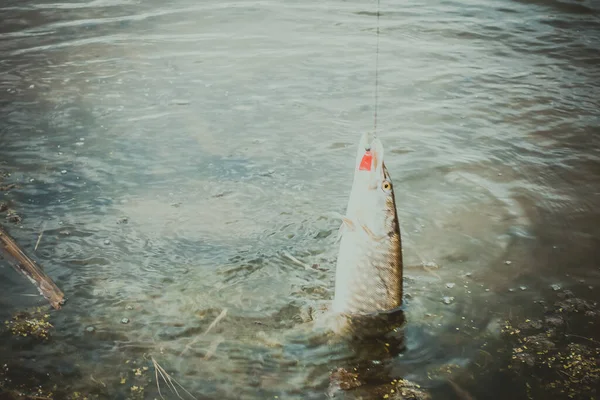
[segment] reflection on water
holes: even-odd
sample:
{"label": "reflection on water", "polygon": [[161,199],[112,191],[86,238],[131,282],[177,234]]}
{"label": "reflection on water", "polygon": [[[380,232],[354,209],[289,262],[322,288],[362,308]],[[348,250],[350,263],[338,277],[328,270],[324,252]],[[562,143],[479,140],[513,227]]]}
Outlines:
{"label": "reflection on water", "polygon": [[[55,329],[50,343],[40,344],[2,333],[0,362],[43,381],[58,379],[71,390],[112,398],[132,395],[131,386],[143,387],[148,399],[158,395],[150,370],[134,373],[155,358],[192,393],[207,398],[325,398],[331,370],[359,366],[366,382],[362,392],[336,393],[337,397],[367,396],[380,383],[403,377],[430,388],[437,398],[453,398],[438,371],[449,365],[477,369],[474,359],[497,341],[498,325],[507,313],[533,313],[555,284],[597,301],[598,272],[599,136],[598,92],[600,31],[597,4],[591,1],[381,2],[379,134],[386,148],[386,163],[395,183],[406,265],[423,265],[405,271],[406,317],[402,345],[394,349],[384,339],[357,346],[313,336],[302,321],[305,308],[331,300],[339,222],[329,217],[331,211],[343,212],[351,184],[355,145],[362,131],[372,128],[375,3],[345,2],[174,2],[101,1],[57,3],[33,0],[5,2],[0,10],[0,167],[19,187],[0,195],[25,217],[11,232],[22,245],[32,250],[41,230],[45,231],[35,255],[68,296],[66,307],[50,316]],[[1,263],[0,318],[43,302],[26,282]],[[504,398],[510,391],[500,376],[495,382],[469,388],[482,398]],[[227,315],[204,334],[224,309]]]}

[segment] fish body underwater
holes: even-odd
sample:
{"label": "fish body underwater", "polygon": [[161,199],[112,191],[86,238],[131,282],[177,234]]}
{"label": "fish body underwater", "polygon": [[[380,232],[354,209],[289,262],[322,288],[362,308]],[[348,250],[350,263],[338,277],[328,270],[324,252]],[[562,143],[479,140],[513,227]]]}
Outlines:
{"label": "fish body underwater", "polygon": [[[330,310],[333,314],[344,317],[343,321],[371,315],[386,314],[398,309],[402,304],[403,286],[403,268],[400,230],[392,181],[383,160],[384,150],[381,141],[376,138],[371,139],[369,133],[364,133],[361,138],[358,148],[353,183],[347,209],[340,230],[341,237],[336,269],[334,299]],[[333,331],[342,331],[348,328],[347,323],[338,321]]]}

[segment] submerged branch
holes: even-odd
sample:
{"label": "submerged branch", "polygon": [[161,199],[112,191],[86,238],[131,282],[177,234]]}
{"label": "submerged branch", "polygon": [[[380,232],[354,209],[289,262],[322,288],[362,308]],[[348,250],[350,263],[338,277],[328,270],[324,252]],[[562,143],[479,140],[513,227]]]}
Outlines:
{"label": "submerged branch", "polygon": [[183,400],[183,397],[179,393],[175,384],[176,384],[187,394],[194,400],[199,400],[194,396],[186,389],[176,380],[169,375],[163,367],[159,365],[157,361],[151,356],[151,360],[155,369],[155,374],[158,392],[161,398],[164,400],[163,396],[160,389],[160,382],[158,378],[159,374],[169,388],[179,399]]}
{"label": "submerged branch", "polygon": [[41,295],[45,297],[55,309],[60,309],[64,301],[64,294],[46,273],[33,261],[29,258],[13,239],[8,235],[4,229],[0,226],[0,253],[12,264],[15,269],[31,281],[37,288]]}
{"label": "submerged branch", "polygon": [[40,243],[44,233],[45,225],[45,221],[42,225],[40,233],[37,240],[34,248],[34,252],[38,250],[37,249]]}
{"label": "submerged branch", "polygon": [[189,343],[187,344],[180,354],[181,357],[186,351],[190,349],[192,345],[196,343],[201,337],[205,336],[215,327],[217,323],[223,319],[226,316],[227,312],[227,308],[226,308],[221,311],[221,312],[209,326],[201,335],[199,335],[195,338]]}

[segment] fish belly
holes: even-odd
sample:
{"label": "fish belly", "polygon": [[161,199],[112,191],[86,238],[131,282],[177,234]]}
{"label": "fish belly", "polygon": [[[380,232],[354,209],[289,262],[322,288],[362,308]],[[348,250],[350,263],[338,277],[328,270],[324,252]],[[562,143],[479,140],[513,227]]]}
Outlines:
{"label": "fish belly", "polygon": [[342,238],[336,268],[335,295],[331,310],[336,313],[357,314],[364,314],[390,310],[399,306],[401,302],[400,274],[398,270],[398,264],[395,259],[397,253],[388,240],[376,241],[355,232],[347,232]]}

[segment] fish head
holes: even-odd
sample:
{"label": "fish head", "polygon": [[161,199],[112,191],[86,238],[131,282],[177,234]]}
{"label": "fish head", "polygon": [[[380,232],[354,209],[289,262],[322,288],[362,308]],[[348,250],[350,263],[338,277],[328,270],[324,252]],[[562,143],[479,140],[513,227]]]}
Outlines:
{"label": "fish head", "polygon": [[378,138],[371,139],[369,134],[365,133],[362,137],[357,152],[354,179],[347,212],[347,216],[364,224],[377,235],[389,234],[391,229],[398,229],[394,224],[396,220],[396,210],[393,186],[392,180],[384,162],[384,147]]}

